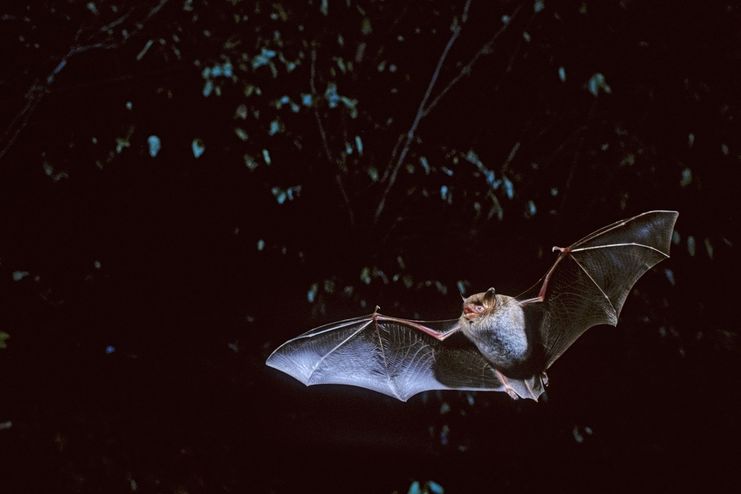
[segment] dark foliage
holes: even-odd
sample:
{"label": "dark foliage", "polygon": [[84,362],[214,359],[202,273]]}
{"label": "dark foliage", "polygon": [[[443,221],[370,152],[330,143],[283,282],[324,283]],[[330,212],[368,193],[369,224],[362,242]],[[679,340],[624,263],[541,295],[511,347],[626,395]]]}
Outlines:
{"label": "dark foliage", "polygon": [[[667,491],[681,487],[733,486],[739,454],[737,280],[739,131],[741,108],[739,9],[737,2],[375,1],[370,0],[89,2],[73,0],[6,6],[0,16],[5,49],[0,147],[0,485],[2,492],[388,492]],[[539,404],[514,402],[499,394],[430,393],[404,404],[362,390],[332,387],[307,389],[264,366],[265,357],[280,342],[323,322],[370,311],[378,303],[386,313],[429,318],[456,317],[463,294],[494,287],[514,295],[535,282],[551,261],[550,246],[565,244],[610,221],[653,208],[680,210],[672,257],[641,280],[625,306],[619,327],[592,329],[552,370],[548,399]]]}

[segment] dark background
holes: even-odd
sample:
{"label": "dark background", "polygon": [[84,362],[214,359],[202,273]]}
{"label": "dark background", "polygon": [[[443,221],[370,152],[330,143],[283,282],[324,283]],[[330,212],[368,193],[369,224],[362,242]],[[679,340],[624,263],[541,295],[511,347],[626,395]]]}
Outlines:
{"label": "dark background", "polygon": [[[738,483],[739,446],[737,285],[739,126],[741,111],[741,6],[736,2],[546,2],[199,1],[155,2],[42,2],[5,9],[0,19],[5,54],[2,84],[0,163],[0,485],[1,492],[449,492],[616,492],[694,488],[729,490]],[[679,210],[671,258],[643,277],[628,298],[619,326],[593,328],[551,368],[548,395],[539,403],[510,400],[505,394],[431,392],[402,403],[364,390],[335,386],[307,388],[263,364],[277,344],[318,324],[371,311],[376,303],[388,314],[431,319],[456,317],[461,297],[494,285],[500,293],[518,294],[536,281],[552,262],[551,245],[566,245],[599,226],[650,209]]]}

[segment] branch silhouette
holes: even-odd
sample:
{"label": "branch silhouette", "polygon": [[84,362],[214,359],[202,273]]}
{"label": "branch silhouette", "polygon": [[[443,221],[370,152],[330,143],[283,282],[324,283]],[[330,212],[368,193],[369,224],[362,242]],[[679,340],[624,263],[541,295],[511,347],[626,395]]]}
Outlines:
{"label": "branch silhouette", "polygon": [[[525,4],[521,3],[513,12],[509,21],[503,24],[496,32],[469,60],[460,70],[430,102],[430,99],[448,55],[452,47],[460,35],[468,17],[471,0],[467,0],[463,8],[460,21],[454,18],[450,36],[439,58],[424,95],[418,107],[413,120],[406,134],[402,134],[392,152],[390,160],[391,165],[386,171],[381,181],[386,183],[373,218],[378,221],[383,212],[388,196],[396,181],[400,170],[415,138],[417,130],[422,120],[429,115],[445,95],[465,77],[470,74],[474,65],[485,55],[492,53],[496,42],[512,23],[513,19],[519,14]],[[396,154],[400,146],[401,150]]]}

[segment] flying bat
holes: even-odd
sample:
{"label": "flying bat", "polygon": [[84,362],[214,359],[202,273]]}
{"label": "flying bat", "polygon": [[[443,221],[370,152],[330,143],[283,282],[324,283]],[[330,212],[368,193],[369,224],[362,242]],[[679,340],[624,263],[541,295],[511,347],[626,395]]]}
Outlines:
{"label": "flying bat", "polygon": [[548,271],[531,289],[516,297],[499,294],[492,288],[463,299],[462,315],[456,319],[437,321],[419,321],[387,316],[378,312],[321,326],[285,342],[270,355],[266,364],[290,375],[305,384],[343,384],[367,388],[404,401],[425,390],[450,390],[505,391],[511,397],[538,400],[547,385],[546,370],[590,327],[602,324],[615,326],[628,293],[639,278],[654,265],[668,257],[673,230],[678,213],[674,211],[649,211],[601,228],[567,247],[554,247],[557,257]]}

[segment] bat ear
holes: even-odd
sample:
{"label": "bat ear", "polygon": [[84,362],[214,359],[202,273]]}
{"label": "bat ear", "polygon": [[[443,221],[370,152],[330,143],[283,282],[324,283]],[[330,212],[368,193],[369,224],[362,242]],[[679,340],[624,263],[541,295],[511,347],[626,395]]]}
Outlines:
{"label": "bat ear", "polygon": [[495,289],[492,287],[485,292],[484,299],[485,303],[488,305],[492,304],[495,300],[495,296],[496,294]]}

